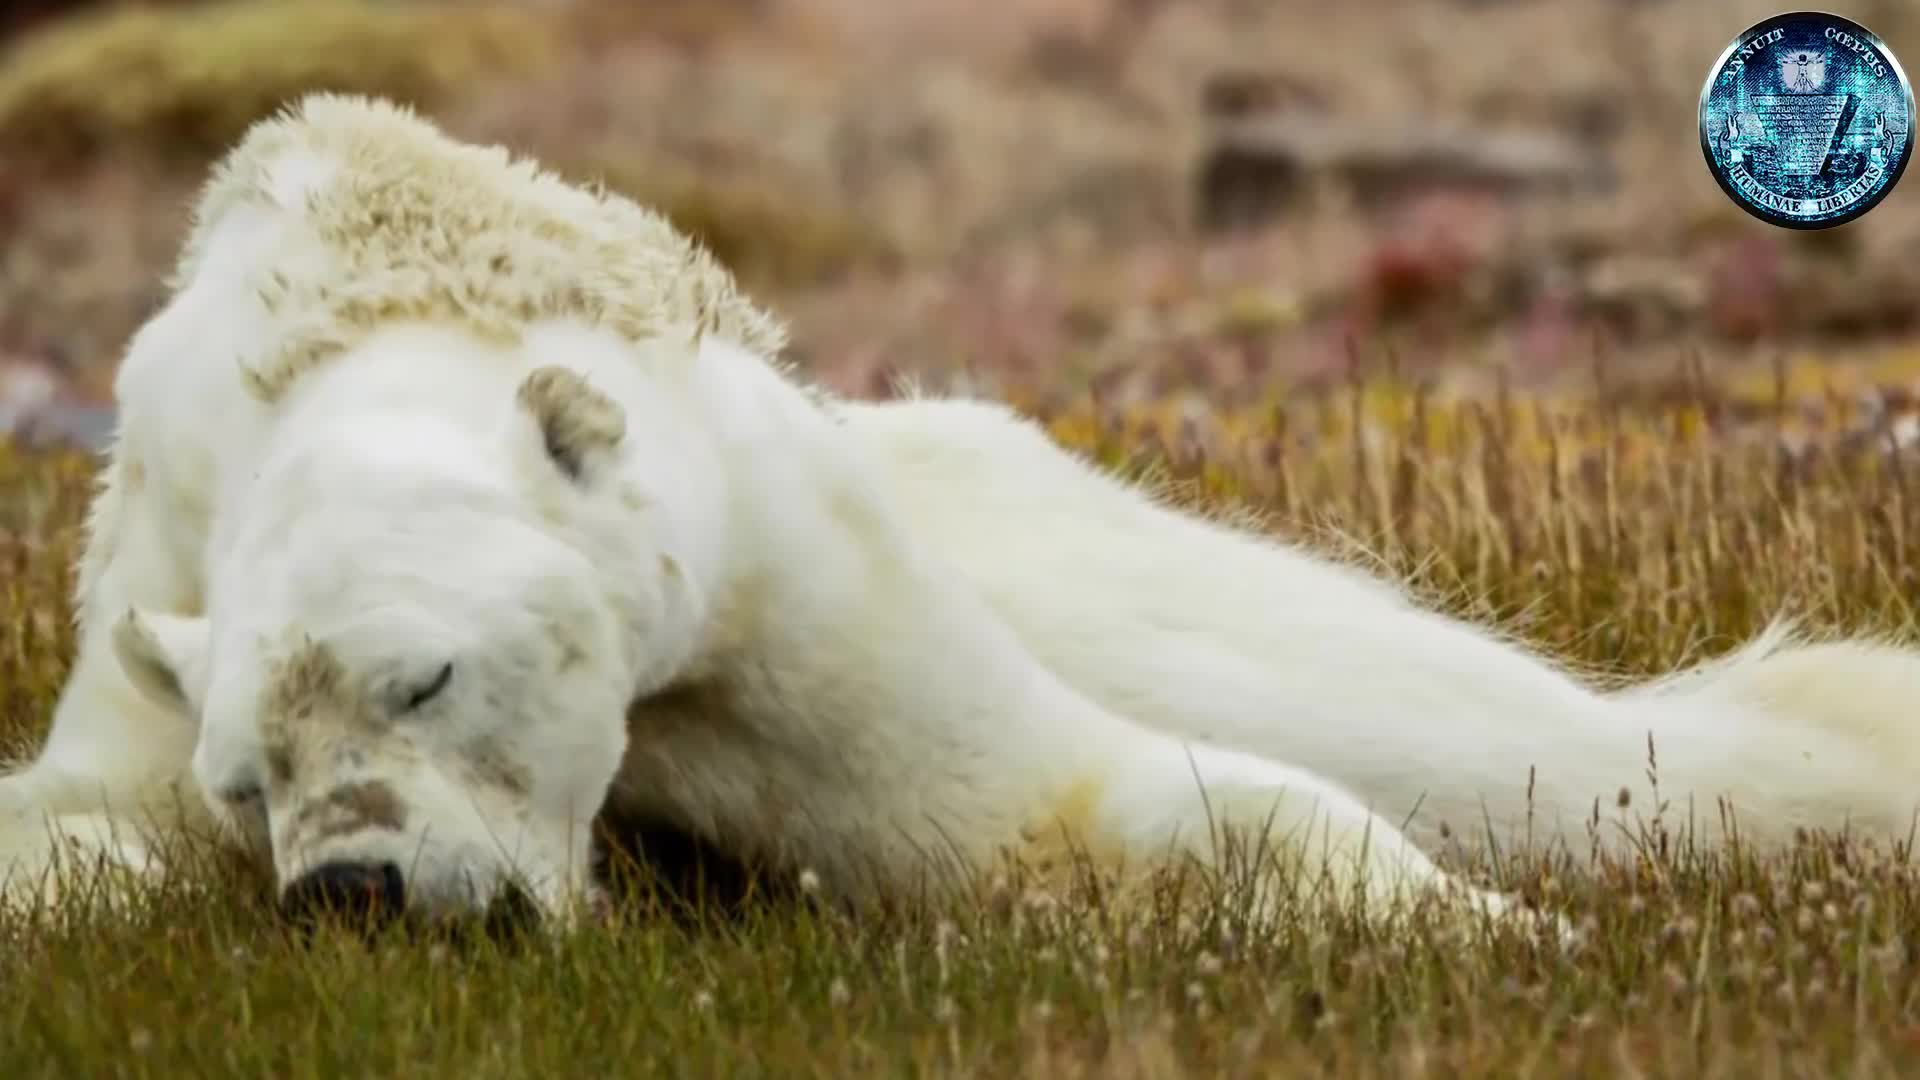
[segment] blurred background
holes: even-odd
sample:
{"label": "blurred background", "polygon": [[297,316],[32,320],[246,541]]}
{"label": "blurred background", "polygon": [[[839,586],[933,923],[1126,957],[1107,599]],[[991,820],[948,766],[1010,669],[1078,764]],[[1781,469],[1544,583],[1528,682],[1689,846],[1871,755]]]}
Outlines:
{"label": "blurred background", "polygon": [[[1694,116],[1706,70],[1738,31],[1781,8],[1774,0],[447,0],[12,0],[0,15],[0,428],[22,438],[90,443],[104,433],[109,380],[127,335],[155,306],[204,168],[252,121],[310,88],[378,93],[413,103],[459,136],[507,143],[571,177],[633,194],[707,242],[794,330],[794,359],[842,392],[883,395],[904,375],[1044,406],[1074,397],[1239,408],[1383,362],[1446,393],[1480,393],[1497,377],[1544,395],[1592,382],[1597,366],[1654,393],[1690,372],[1776,392],[1785,378],[1814,396],[1851,383],[1900,406],[1920,371],[1920,179],[1910,178],[1871,214],[1837,230],[1795,234],[1749,218],[1720,192],[1703,163]],[[1920,3],[1856,0],[1834,8],[1879,33],[1909,68],[1920,63]]]}

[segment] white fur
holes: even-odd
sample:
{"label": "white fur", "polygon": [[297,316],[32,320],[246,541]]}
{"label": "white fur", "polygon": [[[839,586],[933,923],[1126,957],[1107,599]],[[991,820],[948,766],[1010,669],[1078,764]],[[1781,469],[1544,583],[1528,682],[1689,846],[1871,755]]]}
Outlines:
{"label": "white fur", "polygon": [[892,475],[889,485],[919,543],[951,563],[1062,679],[1107,708],[1168,732],[1298,763],[1350,789],[1424,848],[1439,849],[1444,831],[1472,842],[1489,828],[1502,848],[1562,841],[1584,853],[1597,804],[1599,843],[1616,851],[1653,818],[1657,794],[1669,831],[1692,827],[1709,846],[1721,840],[1720,800],[1730,802],[1742,838],[1764,846],[1787,842],[1797,828],[1843,829],[1883,841],[1908,836],[1920,798],[1912,780],[1920,761],[1920,734],[1908,717],[1920,694],[1920,657],[1907,650],[1862,642],[1798,644],[1778,629],[1730,657],[1655,684],[1606,695],[1499,635],[1419,606],[1387,582],[1272,541],[1174,512],[1054,448],[1038,428],[994,404],[925,400],[904,404],[853,404],[844,411]]}
{"label": "white fur", "polygon": [[[135,868],[160,864],[149,842],[210,823],[269,858],[284,885],[326,860],[398,863],[413,907],[440,912],[484,904],[513,876],[556,912],[586,895],[586,820],[606,802],[659,815],[740,853],[806,869],[846,896],[905,880],[952,856],[976,870],[1007,853],[1045,858],[1071,843],[1109,865],[1151,865],[1177,852],[1214,862],[1219,826],[1255,829],[1381,902],[1412,893],[1471,898],[1474,911],[1507,911],[1499,897],[1463,892],[1430,861],[1444,825],[1464,836],[1490,825],[1500,842],[1582,836],[1596,801],[1609,821],[1623,787],[1641,812],[1651,735],[1661,797],[1718,825],[1712,802],[1730,798],[1747,836],[1774,843],[1800,825],[1904,835],[1915,807],[1904,715],[1920,681],[1911,653],[1854,644],[1798,648],[1772,640],[1722,666],[1623,694],[1601,694],[1493,634],[1416,607],[1387,582],[1167,508],[1080,461],[998,406],[952,401],[837,403],[800,385],[774,363],[777,328],[735,297],[710,263],[647,256],[669,242],[645,220],[458,145],[386,107],[320,98],[239,150],[205,199],[174,298],[133,339],[118,384],[122,428],[94,509],[79,585],[80,651],[42,753],[0,781],[0,868],[37,888],[55,836]],[[513,255],[513,224],[549,212],[572,231],[538,228],[527,258],[498,262],[506,288],[435,246],[339,250],[375,190],[354,173],[415,154],[429,201],[450,181],[511,208],[462,226]],[[574,390],[542,400],[582,424],[560,429],[520,389],[558,365]],[[639,262],[573,290],[552,283],[603,258]],[[342,314],[375,311],[384,274],[407,302],[365,325]],[[401,703],[451,661],[448,689],[414,711]],[[394,818],[348,794],[392,794]],[[418,290],[440,272],[458,288]]]}

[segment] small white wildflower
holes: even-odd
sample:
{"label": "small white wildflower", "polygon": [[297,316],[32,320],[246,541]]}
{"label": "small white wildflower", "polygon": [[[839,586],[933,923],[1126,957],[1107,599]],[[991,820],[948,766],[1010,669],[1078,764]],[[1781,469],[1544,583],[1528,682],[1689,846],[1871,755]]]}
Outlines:
{"label": "small white wildflower", "polygon": [[1873,955],[1882,970],[1890,974],[1898,971],[1905,965],[1905,948],[1899,944],[1890,944],[1874,950]]}
{"label": "small white wildflower", "polygon": [[1675,966],[1669,964],[1663,970],[1663,975],[1670,993],[1676,995],[1683,993],[1687,990],[1689,983],[1687,976]]}
{"label": "small white wildflower", "polygon": [[714,1003],[714,996],[710,990],[702,989],[693,996],[693,1003],[695,1010],[703,1012],[710,1010]]}
{"label": "small white wildflower", "polygon": [[810,868],[802,869],[798,877],[798,884],[803,893],[810,895],[816,894],[820,888],[821,882],[818,874]]}
{"label": "small white wildflower", "polygon": [[1057,902],[1051,894],[1040,890],[1030,890],[1023,896],[1023,903],[1027,908],[1036,913],[1045,913],[1050,912],[1056,907]]}
{"label": "small white wildflower", "polygon": [[836,1008],[844,1008],[850,1001],[851,995],[849,987],[843,978],[835,977],[828,987],[828,999],[831,1005]]}

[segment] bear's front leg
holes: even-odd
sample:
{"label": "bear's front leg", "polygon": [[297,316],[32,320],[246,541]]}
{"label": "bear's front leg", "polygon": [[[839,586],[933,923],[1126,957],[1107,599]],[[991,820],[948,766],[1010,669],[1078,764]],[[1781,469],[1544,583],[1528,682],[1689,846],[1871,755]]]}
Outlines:
{"label": "bear's front leg", "polygon": [[1393,825],[1367,809],[1354,795],[1310,772],[1232,750],[1183,742],[1145,731],[1115,751],[1115,762],[1084,811],[1090,850],[1123,852],[1127,862],[1187,856],[1216,871],[1252,865],[1255,915],[1272,917],[1292,885],[1302,886],[1297,896],[1311,901],[1316,883],[1335,904],[1373,919],[1393,922],[1422,900],[1438,901],[1445,914],[1535,922],[1534,914],[1502,895],[1475,888],[1440,869]]}
{"label": "bear's front leg", "polygon": [[35,759],[0,777],[0,897],[57,900],[70,886],[89,887],[83,878],[96,866],[130,872],[134,879],[160,870],[158,855],[204,808],[189,775],[194,731],[185,720],[153,706],[128,683],[106,640],[86,640],[58,705],[49,737]]}
{"label": "bear's front leg", "polygon": [[188,711],[159,704],[131,681],[116,652],[114,637],[122,615],[136,604],[170,610],[197,593],[167,529],[166,504],[152,482],[128,492],[119,462],[108,462],[104,483],[95,499],[80,574],[80,642],[44,742],[32,760],[0,770],[0,896],[49,899],[61,896],[72,872],[103,864],[143,877],[160,869],[159,852],[207,809],[189,769],[198,727]]}
{"label": "bear's front leg", "polygon": [[72,894],[93,892],[98,883],[114,887],[134,884],[157,870],[149,831],[133,828],[130,822],[104,813],[60,814],[44,811],[19,813],[0,823],[0,899],[30,907],[36,903],[54,906]]}

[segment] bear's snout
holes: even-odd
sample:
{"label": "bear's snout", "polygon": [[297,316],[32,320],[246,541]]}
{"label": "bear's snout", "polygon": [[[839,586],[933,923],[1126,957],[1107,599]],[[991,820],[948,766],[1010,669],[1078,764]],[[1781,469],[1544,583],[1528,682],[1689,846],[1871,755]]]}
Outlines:
{"label": "bear's snout", "polygon": [[339,860],[326,862],[298,877],[281,891],[280,908],[284,916],[308,932],[327,922],[371,934],[397,927],[405,934],[435,928],[453,933],[453,940],[468,940],[476,932],[493,941],[510,941],[525,932],[540,928],[544,915],[531,895],[515,882],[505,882],[483,905],[460,913],[441,913],[442,918],[408,919],[406,880],[401,868],[393,862],[365,862]]}
{"label": "bear's snout", "polygon": [[392,862],[374,863],[335,861],[322,864],[297,878],[281,892],[281,909],[296,921],[311,922],[323,918],[340,918],[372,928],[387,925],[402,915],[406,908],[405,882],[400,868]]}

